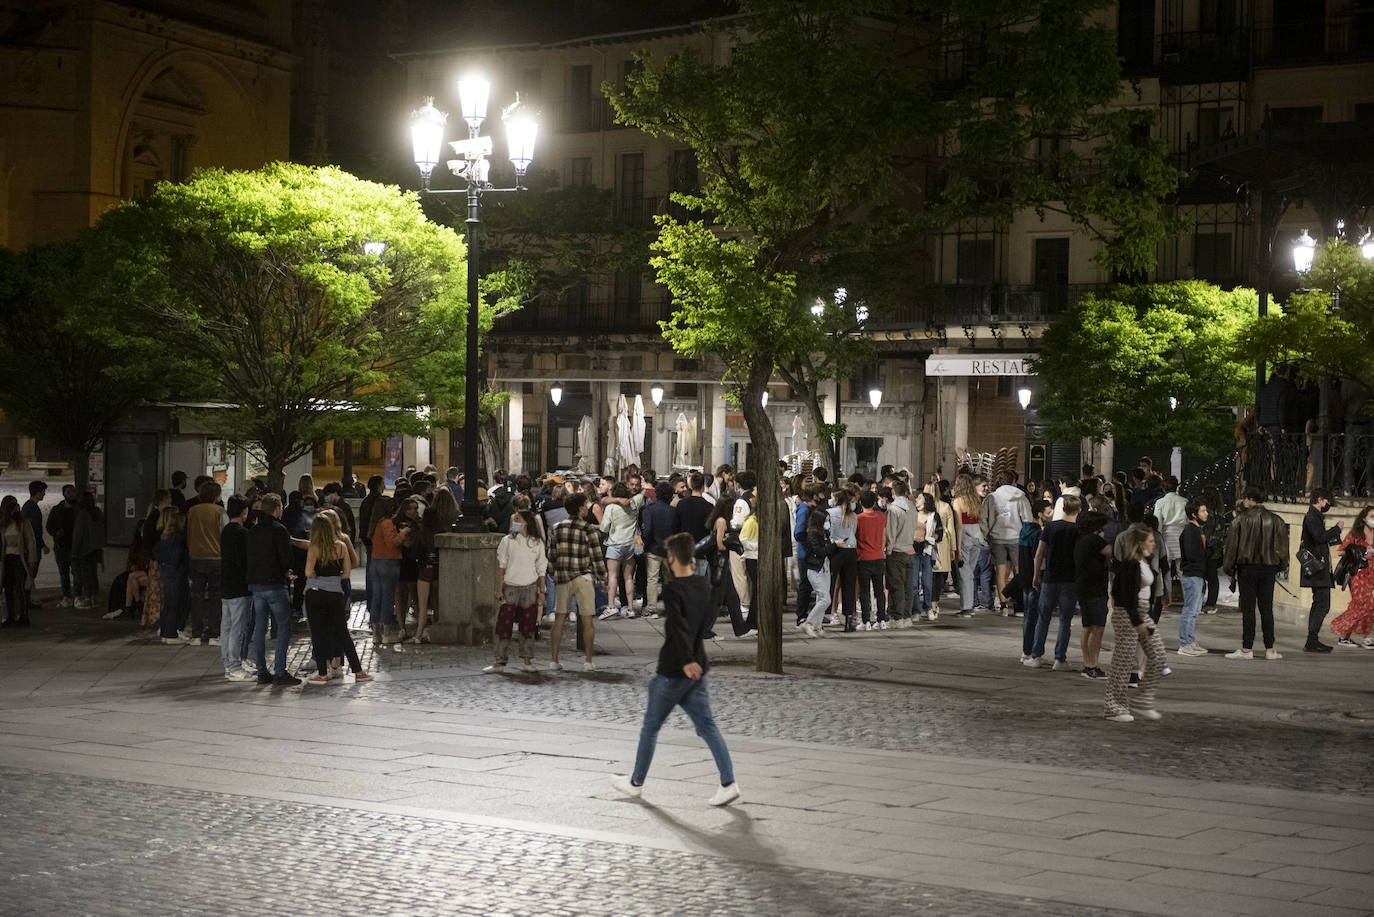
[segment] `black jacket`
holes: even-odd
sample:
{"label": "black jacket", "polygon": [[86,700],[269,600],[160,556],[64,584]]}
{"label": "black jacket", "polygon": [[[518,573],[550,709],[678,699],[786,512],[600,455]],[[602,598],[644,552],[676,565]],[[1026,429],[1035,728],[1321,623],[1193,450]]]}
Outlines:
{"label": "black jacket", "polygon": [[1304,588],[1333,588],[1334,584],[1330,559],[1330,546],[1338,545],[1341,540],[1340,527],[1334,526],[1329,528],[1325,526],[1322,513],[1314,507],[1310,507],[1304,518],[1300,538],[1300,546],[1309,549],[1323,564],[1322,570],[1313,576],[1302,573],[1300,577],[1300,586]]}
{"label": "black jacket", "polygon": [[816,533],[809,530],[804,537],[803,544],[806,553],[803,562],[806,569],[819,571],[823,568],[826,560],[835,553],[836,547],[825,532]]}
{"label": "black jacket", "polygon": [[1204,534],[1202,528],[1190,521],[1180,534],[1180,576],[1199,577],[1206,576],[1206,551]]}
{"label": "black jacket", "polygon": [[1138,626],[1146,620],[1145,612],[1140,608],[1139,593],[1141,582],[1139,562],[1131,558],[1114,561],[1111,588],[1113,605],[1126,611],[1133,626]]}
{"label": "black jacket", "polygon": [[709,668],[704,646],[704,637],[709,631],[715,615],[711,600],[711,587],[705,577],[695,575],[671,579],[664,585],[662,593],[665,611],[664,632],[665,640],[658,659],[657,674],[671,678],[685,678],[684,666],[693,662],[701,665],[704,674]]}
{"label": "black jacket", "polygon": [[264,516],[259,523],[247,532],[246,539],[247,569],[247,584],[256,585],[282,586],[287,585],[292,556],[290,538],[287,529],[275,518]]}
{"label": "black jacket", "polygon": [[249,596],[247,573],[247,545],[248,531],[240,523],[230,522],[222,529],[220,542],[221,580],[220,591],[221,597],[227,599]]}
{"label": "black jacket", "polygon": [[665,543],[668,538],[680,531],[681,527],[678,510],[668,502],[656,500],[645,505],[641,512],[641,531],[645,553],[661,557],[666,555]]}

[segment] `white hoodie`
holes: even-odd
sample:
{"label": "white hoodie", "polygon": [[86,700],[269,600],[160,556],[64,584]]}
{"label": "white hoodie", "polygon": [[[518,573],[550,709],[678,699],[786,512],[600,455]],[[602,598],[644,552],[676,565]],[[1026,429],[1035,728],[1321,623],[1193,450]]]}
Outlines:
{"label": "white hoodie", "polygon": [[1018,540],[1022,524],[1034,520],[1029,499],[1021,489],[1012,484],[1005,484],[994,491],[983,501],[980,517],[980,527],[988,543],[1016,544]]}

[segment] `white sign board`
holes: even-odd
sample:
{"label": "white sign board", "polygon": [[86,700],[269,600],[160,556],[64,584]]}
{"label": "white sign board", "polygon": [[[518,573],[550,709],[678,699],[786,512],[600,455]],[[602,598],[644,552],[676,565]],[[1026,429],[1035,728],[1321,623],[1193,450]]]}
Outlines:
{"label": "white sign board", "polygon": [[928,357],[925,369],[926,376],[1026,376],[1033,375],[1027,367],[1026,362],[1033,356],[1028,354],[949,355],[936,354]]}

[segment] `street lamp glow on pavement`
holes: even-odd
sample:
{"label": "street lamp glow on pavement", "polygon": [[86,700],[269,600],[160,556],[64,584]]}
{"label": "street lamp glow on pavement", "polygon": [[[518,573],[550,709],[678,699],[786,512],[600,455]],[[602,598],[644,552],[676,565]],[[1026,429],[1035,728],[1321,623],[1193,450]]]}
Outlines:
{"label": "street lamp glow on pavement", "polygon": [[[468,184],[462,189],[430,190],[430,176],[440,157],[447,115],[434,107],[432,97],[410,116],[415,161],[422,178],[422,194],[464,194],[466,198],[467,297],[463,459],[464,474],[469,482],[479,480],[479,378],[480,374],[479,329],[481,224],[480,217],[482,194],[523,190],[520,183],[534,155],[537,126],[532,116],[520,108],[519,99],[506,112],[509,156],[517,174],[515,188],[493,188],[490,183],[491,138],[479,136],[487,115],[491,83],[479,75],[468,75],[458,81],[458,92],[463,119],[468,127],[468,138],[449,144],[455,155],[462,158],[448,161],[449,169]],[[466,533],[487,531],[477,500],[477,487],[465,488],[460,518],[455,528]],[[562,387],[555,384],[550,393],[555,405],[561,400]]]}
{"label": "street lamp glow on pavement", "polygon": [[555,382],[550,389],[550,398],[554,406],[559,406],[564,392],[562,385],[558,382]]}
{"label": "street lamp glow on pavement", "polygon": [[1309,234],[1307,229],[1304,229],[1301,236],[1296,240],[1292,251],[1295,269],[1298,274],[1305,274],[1311,270],[1315,252],[1316,242]]}

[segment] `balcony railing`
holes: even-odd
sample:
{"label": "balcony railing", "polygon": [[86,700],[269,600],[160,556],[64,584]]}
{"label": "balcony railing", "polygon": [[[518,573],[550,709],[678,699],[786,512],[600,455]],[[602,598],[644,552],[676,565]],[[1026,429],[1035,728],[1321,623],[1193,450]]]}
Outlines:
{"label": "balcony railing", "polygon": [[877,311],[869,326],[874,329],[923,327],[929,325],[985,324],[989,322],[1041,322],[1053,320],[1085,297],[1111,291],[1113,284],[1021,285],[991,284],[947,284],[933,289],[934,296],[906,301]]}
{"label": "balcony railing", "polygon": [[1155,62],[1162,77],[1176,81],[1189,81],[1215,79],[1242,79],[1250,63],[1251,31],[1247,28],[1236,29],[1162,33],[1155,40]]}
{"label": "balcony railing", "polygon": [[1272,434],[1258,432],[1250,435],[1239,455],[1240,476],[1244,485],[1260,487],[1269,498],[1286,502],[1302,502],[1314,487],[1329,487],[1339,495],[1364,499],[1374,498],[1374,435],[1353,432],[1326,434]]}
{"label": "balcony railing", "polygon": [[546,105],[545,111],[552,131],[562,133],[577,133],[624,129],[626,125],[616,124],[614,107],[603,97],[597,96],[586,98],[568,98],[551,102]]}
{"label": "balcony railing", "polygon": [[1252,45],[1253,59],[1258,64],[1290,64],[1374,60],[1374,12],[1362,11],[1353,15],[1339,16],[1275,23],[1272,27],[1254,30]]}
{"label": "balcony railing", "polygon": [[640,197],[618,198],[615,203],[615,219],[619,224],[646,228],[654,225],[654,216],[664,212],[665,204],[669,203],[669,199],[664,197]]}
{"label": "balcony railing", "polygon": [[658,321],[667,319],[673,311],[667,297],[648,297],[637,300],[597,300],[584,303],[550,302],[536,302],[498,320],[493,327],[493,334],[505,336],[518,336],[526,334],[555,335],[606,334],[659,334]]}

